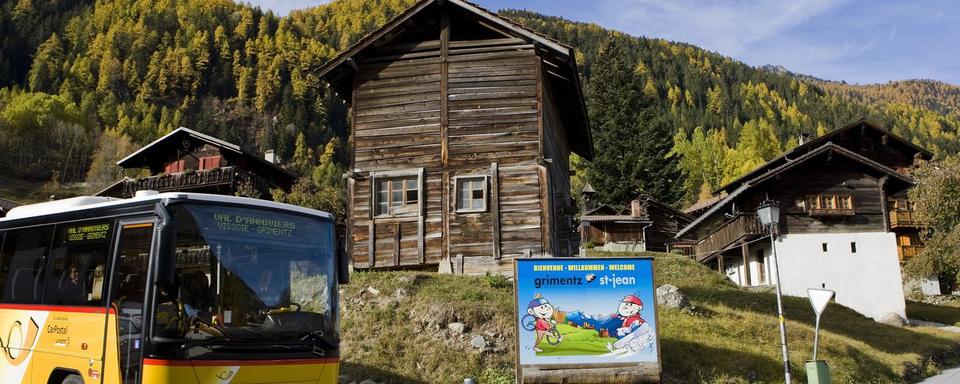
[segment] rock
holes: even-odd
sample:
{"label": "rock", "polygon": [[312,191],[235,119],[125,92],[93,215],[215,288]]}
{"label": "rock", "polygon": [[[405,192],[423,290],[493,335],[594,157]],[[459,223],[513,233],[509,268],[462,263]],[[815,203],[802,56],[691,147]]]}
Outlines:
{"label": "rock", "polygon": [[470,345],[478,349],[485,349],[488,345],[487,341],[486,340],[483,336],[474,336],[470,341]]}
{"label": "rock", "polygon": [[888,313],[888,314],[876,320],[878,323],[895,327],[902,327],[907,324],[906,320],[902,318],[902,317],[895,313]]}
{"label": "rock", "polygon": [[447,328],[457,334],[464,334],[467,330],[466,324],[461,322],[456,322],[452,323],[448,323]]}
{"label": "rock", "polygon": [[376,296],[380,295],[381,292],[377,289],[371,286],[368,286],[364,291],[372,295]]}
{"label": "rock", "polygon": [[678,287],[669,284],[665,284],[656,289],[656,298],[657,304],[665,308],[680,309],[686,308],[690,306],[690,304],[686,296],[680,291]]}
{"label": "rock", "polygon": [[398,288],[395,292],[394,294],[395,298],[399,300],[403,300],[407,298],[409,295],[409,290],[408,290],[404,288]]}
{"label": "rock", "polygon": [[375,381],[371,379],[367,379],[362,381],[361,380],[360,384],[383,384],[383,383]]}

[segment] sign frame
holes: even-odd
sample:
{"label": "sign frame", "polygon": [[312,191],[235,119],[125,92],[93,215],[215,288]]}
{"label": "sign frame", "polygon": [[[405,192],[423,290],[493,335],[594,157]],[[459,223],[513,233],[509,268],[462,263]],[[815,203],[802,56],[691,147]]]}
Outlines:
{"label": "sign frame", "polygon": [[[655,258],[650,256],[637,257],[624,255],[623,256],[562,258],[552,257],[518,258],[513,259],[513,314],[515,350],[516,383],[536,383],[557,382],[560,378],[566,383],[647,382],[660,382],[662,374],[662,353],[659,311],[656,301],[656,292],[657,284],[655,268]],[[519,297],[519,263],[540,261],[563,262],[573,264],[587,264],[599,262],[609,263],[619,261],[627,263],[650,262],[650,279],[652,302],[651,307],[653,314],[656,362],[637,362],[633,361],[602,363],[521,364],[521,334],[520,319],[523,314],[519,313],[521,301]]]}

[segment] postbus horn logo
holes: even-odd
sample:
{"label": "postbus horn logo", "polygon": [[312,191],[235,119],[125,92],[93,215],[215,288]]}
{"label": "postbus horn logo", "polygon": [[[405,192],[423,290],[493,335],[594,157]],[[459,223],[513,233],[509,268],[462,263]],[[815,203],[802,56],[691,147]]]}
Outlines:
{"label": "postbus horn logo", "polygon": [[[13,323],[8,333],[6,341],[0,339],[0,347],[3,351],[4,358],[12,365],[18,365],[27,359],[29,353],[28,348],[32,346],[38,334],[39,326],[31,316],[26,337],[23,336],[22,323],[18,320]],[[14,344],[20,344],[15,346]]]}

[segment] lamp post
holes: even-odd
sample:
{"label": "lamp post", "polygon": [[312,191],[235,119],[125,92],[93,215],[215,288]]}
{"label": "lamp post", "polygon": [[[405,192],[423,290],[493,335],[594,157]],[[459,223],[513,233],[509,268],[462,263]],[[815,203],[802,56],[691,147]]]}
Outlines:
{"label": "lamp post", "polygon": [[785,383],[791,384],[791,371],[787,344],[785,323],[783,313],[782,294],[777,255],[774,234],[774,228],[779,224],[779,206],[773,201],[767,200],[762,203],[756,212],[760,223],[769,230],[770,235],[772,255],[775,269],[774,274],[776,290],[777,304],[782,353],[784,367]]}

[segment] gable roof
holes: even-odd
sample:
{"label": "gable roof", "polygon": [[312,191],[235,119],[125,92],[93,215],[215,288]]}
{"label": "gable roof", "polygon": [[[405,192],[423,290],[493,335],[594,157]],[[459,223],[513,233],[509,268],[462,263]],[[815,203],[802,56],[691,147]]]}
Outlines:
{"label": "gable roof", "polygon": [[142,168],[149,165],[149,160],[155,153],[168,150],[172,147],[178,147],[184,139],[196,140],[219,148],[223,151],[227,151],[254,161],[258,165],[275,172],[291,180],[295,177],[292,174],[278,165],[266,160],[261,156],[246,150],[237,145],[184,127],[180,127],[172,132],[148,144],[117,162],[121,168]]}
{"label": "gable roof", "polygon": [[760,175],[743,182],[732,192],[677,233],[676,237],[680,237],[687,233],[736,199],[740,195],[757,186],[781,174],[822,155],[839,155],[849,159],[860,165],[871,169],[877,172],[911,185],[915,183],[913,179],[871,159],[832,143],[829,142],[793,160],[788,160],[784,163]]}
{"label": "gable roof", "polygon": [[771,160],[765,164],[713,191],[715,195],[725,191],[731,193],[730,191],[740,186],[741,184],[783,164],[790,161],[790,158],[802,155],[818,149],[825,144],[830,143],[839,136],[855,128],[870,129],[895,141],[915,151],[916,154],[928,160],[933,158],[933,153],[863,118],[855,122],[835,130],[796,147]]}
{"label": "gable roof", "polygon": [[576,99],[558,109],[563,121],[569,145],[572,151],[589,160],[593,158],[593,147],[587,112],[574,51],[572,47],[541,34],[465,0],[421,0],[389,21],[383,26],[365,36],[335,56],[316,70],[319,76],[325,79],[338,94],[350,103],[352,93],[353,77],[357,75],[358,67],[355,58],[365,51],[400,35],[404,26],[411,23],[418,16],[435,7],[455,7],[477,18],[482,26],[525,41],[534,44],[538,55],[544,59],[544,64],[551,68],[543,72],[558,86],[550,87],[555,99],[561,100],[563,95],[572,95]]}

